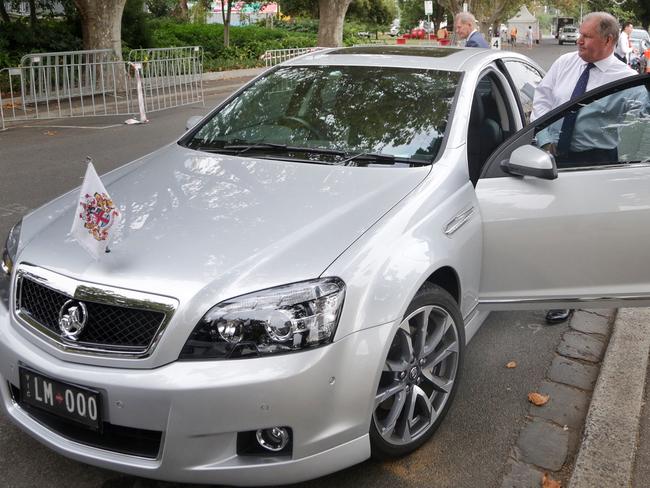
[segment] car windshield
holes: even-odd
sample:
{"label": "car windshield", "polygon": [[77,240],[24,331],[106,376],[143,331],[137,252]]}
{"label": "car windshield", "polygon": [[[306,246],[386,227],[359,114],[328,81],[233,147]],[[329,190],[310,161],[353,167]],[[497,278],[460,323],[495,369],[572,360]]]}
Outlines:
{"label": "car windshield", "polygon": [[261,78],[224,106],[181,144],[194,149],[216,152],[238,151],[267,152],[280,159],[286,158],[336,164],[354,157],[356,163],[366,159],[358,156],[370,154],[388,156],[393,159],[432,162],[440,150],[460,77],[459,73],[433,70],[360,66],[296,66],[280,68]]}

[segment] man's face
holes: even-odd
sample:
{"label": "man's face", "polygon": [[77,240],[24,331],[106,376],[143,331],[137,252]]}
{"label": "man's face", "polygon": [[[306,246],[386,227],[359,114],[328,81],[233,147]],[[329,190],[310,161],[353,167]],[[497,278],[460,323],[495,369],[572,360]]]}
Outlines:
{"label": "man's face", "polygon": [[633,25],[629,25],[625,27],[624,30],[628,35],[632,33],[633,27]]}
{"label": "man's face", "polygon": [[459,38],[463,39],[467,38],[473,29],[472,30],[472,25],[469,23],[462,22],[456,19],[455,24],[455,31]]}
{"label": "man's face", "polygon": [[584,61],[593,63],[606,58],[611,55],[614,49],[614,45],[612,37],[603,38],[598,31],[599,19],[591,19],[582,23],[579,30],[580,34],[579,38],[577,42],[579,55]]}

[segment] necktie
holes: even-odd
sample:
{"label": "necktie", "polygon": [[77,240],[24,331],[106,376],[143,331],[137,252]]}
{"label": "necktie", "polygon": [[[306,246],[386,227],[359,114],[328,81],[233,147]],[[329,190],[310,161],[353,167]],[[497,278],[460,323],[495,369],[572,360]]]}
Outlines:
{"label": "necktie", "polygon": [[[557,146],[558,154],[565,155],[569,153],[571,139],[577,117],[578,109],[576,108],[565,116],[563,121],[560,135]],[[578,79],[575,87],[571,95],[570,101],[584,94],[588,83],[590,70],[595,66],[593,63],[588,63],[584,70]]]}

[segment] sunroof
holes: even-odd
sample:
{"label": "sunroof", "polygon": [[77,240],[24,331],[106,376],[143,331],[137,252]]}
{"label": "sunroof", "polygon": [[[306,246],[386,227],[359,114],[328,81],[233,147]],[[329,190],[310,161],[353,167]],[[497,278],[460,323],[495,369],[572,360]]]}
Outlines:
{"label": "sunroof", "polygon": [[339,49],[334,51],[331,51],[327,54],[363,54],[386,55],[421,56],[422,57],[445,57],[460,51],[462,49],[450,48],[431,47],[389,46],[384,45],[380,46],[363,46]]}

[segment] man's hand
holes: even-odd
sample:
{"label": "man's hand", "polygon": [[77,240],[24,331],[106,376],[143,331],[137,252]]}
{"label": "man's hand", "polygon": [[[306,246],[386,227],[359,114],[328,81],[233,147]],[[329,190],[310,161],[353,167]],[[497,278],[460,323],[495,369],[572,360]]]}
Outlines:
{"label": "man's hand", "polygon": [[557,156],[557,148],[555,143],[547,143],[540,148],[553,156]]}

